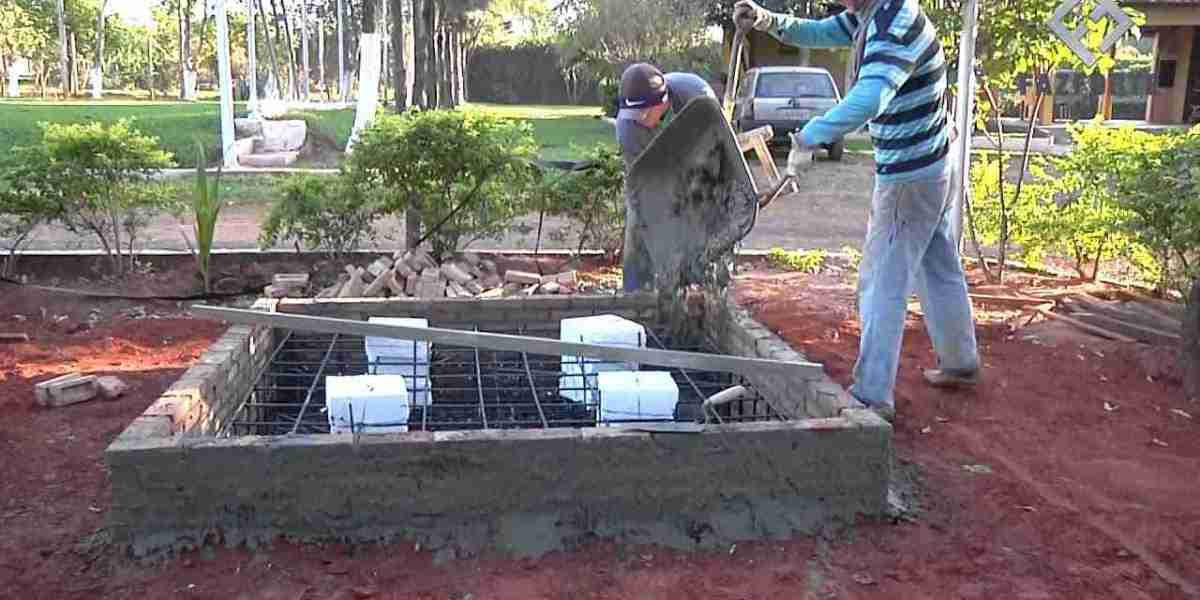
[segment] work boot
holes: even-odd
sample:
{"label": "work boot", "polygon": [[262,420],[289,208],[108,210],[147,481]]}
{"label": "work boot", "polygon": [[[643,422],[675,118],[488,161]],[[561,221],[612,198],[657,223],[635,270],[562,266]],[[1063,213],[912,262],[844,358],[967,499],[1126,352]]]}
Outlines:
{"label": "work boot", "polygon": [[924,379],[929,385],[939,388],[960,388],[973,387],[977,385],[979,381],[979,370],[931,369],[926,369],[923,373]]}

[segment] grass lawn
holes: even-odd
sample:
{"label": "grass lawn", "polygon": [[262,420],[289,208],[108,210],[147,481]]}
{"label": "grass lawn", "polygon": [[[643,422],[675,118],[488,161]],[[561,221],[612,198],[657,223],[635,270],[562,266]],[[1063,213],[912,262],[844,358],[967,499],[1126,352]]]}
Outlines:
{"label": "grass lawn", "polygon": [[[194,140],[210,141],[210,155],[215,152],[219,129],[219,105],[215,102],[160,102],[115,100],[111,101],[76,101],[58,102],[36,101],[0,101],[0,153],[14,146],[34,144],[41,138],[38,122],[77,123],[96,121],[111,122],[124,118],[133,118],[138,129],[145,133],[158,137],[163,148],[173,153],[178,164],[184,167],[195,166]],[[353,120],[353,111],[299,113],[311,126],[319,129],[342,144],[348,139]],[[245,105],[238,104],[234,110],[245,111]]]}
{"label": "grass lawn", "polygon": [[469,104],[467,110],[477,110],[501,117],[527,121],[532,124],[534,135],[541,147],[540,154],[543,159],[560,160],[578,158],[588,149],[598,144],[616,146],[613,127],[598,117],[601,111],[595,106],[566,106]]}

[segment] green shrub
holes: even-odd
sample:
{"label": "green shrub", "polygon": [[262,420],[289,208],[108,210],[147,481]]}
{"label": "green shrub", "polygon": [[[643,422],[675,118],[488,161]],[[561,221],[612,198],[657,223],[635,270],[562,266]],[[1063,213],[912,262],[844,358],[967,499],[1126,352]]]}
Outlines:
{"label": "green shrub", "polygon": [[1115,257],[1123,258],[1144,270],[1149,264],[1145,250],[1124,226],[1131,215],[1121,204],[1118,189],[1118,180],[1128,175],[1126,155],[1142,151],[1144,144],[1156,142],[1130,128],[1113,129],[1091,124],[1072,128],[1075,146],[1070,154],[1048,159],[1049,169],[1035,168],[1034,177],[1044,183],[1045,190],[1050,196],[1046,201],[1052,210],[1048,210],[1036,220],[1036,234],[1049,246],[1072,260],[1074,268],[1081,277],[1095,281],[1103,262]]}
{"label": "green shrub", "polygon": [[381,117],[362,134],[345,166],[346,176],[360,189],[377,190],[381,208],[385,212],[397,214],[407,210],[417,211],[424,227],[423,238],[430,242],[437,258],[447,257],[464,245],[480,239],[500,237],[514,219],[529,212],[534,171],[529,162],[536,154],[536,144],[529,124],[502,119],[479,112],[424,111]]}
{"label": "green shrub", "polygon": [[55,219],[73,233],[94,235],[106,253],[115,274],[124,274],[133,266],[133,250],[138,236],[147,224],[150,216],[174,203],[165,186],[151,181],[151,175],[172,164],[171,155],[158,147],[157,139],[137,132],[129,121],[123,120],[108,126],[101,123],[75,124],[42,124],[43,136],[41,145],[14,148],[0,173],[0,189],[4,189],[5,205],[20,203],[30,208],[28,212],[46,220]]}
{"label": "green shrub", "polygon": [[566,232],[577,237],[580,250],[586,246],[602,249],[611,259],[619,255],[623,247],[625,211],[623,190],[625,178],[623,159],[614,147],[599,143],[587,152],[584,159],[595,162],[594,168],[578,172],[550,173],[545,176],[540,192],[546,203],[547,214],[566,218]]}
{"label": "green shrub", "polygon": [[266,247],[290,240],[310,250],[321,250],[334,258],[356,250],[362,242],[373,239],[373,223],[380,215],[380,208],[370,197],[343,175],[324,177],[309,175],[297,175],[280,183],[281,197],[273,206],[262,228],[259,245]]}
{"label": "green shrub", "polygon": [[825,250],[817,249],[805,251],[790,251],[777,247],[771,249],[768,254],[768,261],[778,268],[812,274],[822,272],[829,254]]}
{"label": "green shrub", "polygon": [[1187,132],[1155,135],[1138,133],[1136,142],[1124,146],[1116,168],[1120,203],[1129,215],[1124,223],[1125,229],[1152,253],[1156,262],[1158,284],[1161,291],[1174,290],[1186,296],[1192,280],[1200,274],[1200,192],[1200,126]]}

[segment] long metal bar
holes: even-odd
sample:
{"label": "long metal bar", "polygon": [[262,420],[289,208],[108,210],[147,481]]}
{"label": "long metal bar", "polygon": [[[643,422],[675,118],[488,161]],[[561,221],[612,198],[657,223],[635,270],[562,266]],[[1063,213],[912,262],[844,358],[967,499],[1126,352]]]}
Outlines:
{"label": "long metal bar", "polygon": [[[486,413],[486,406],[483,391],[483,384],[482,379],[480,354],[478,348],[474,348],[476,381],[477,385],[480,414],[484,430],[489,429]],[[475,330],[477,333],[478,329],[476,326]]]}
{"label": "long metal bar", "polygon": [[531,371],[527,353],[523,352],[521,353],[527,380],[542,423],[544,428],[550,428],[540,401],[538,397],[538,393],[534,379]]}
{"label": "long metal bar", "polygon": [[[293,332],[288,330],[282,341],[276,346],[268,360],[256,375],[253,380],[256,384],[261,381],[263,377],[268,376],[275,361],[292,337]],[[237,415],[242,413],[250,399],[251,394],[247,394],[239,407],[233,414]],[[259,391],[257,388],[251,391]]]}
{"label": "long metal bar", "polygon": [[266,325],[280,328],[343,334],[426,341],[431,343],[469,346],[498,351],[513,351],[527,354],[579,356],[621,362],[635,362],[658,366],[730,372],[749,377],[753,377],[767,373],[796,378],[818,378],[824,371],[820,364],[673,351],[567,342],[543,338],[431,328],[412,327],[333,318],[295,315],[200,305],[194,305],[191,310],[198,317],[241,324]]}
{"label": "long metal bar", "polygon": [[328,348],[323,361],[317,372],[313,377],[313,381],[309,387],[304,401],[291,432],[291,434],[296,434],[298,430],[317,387],[318,384],[321,380],[321,376],[325,369],[329,359],[332,355],[333,349],[339,336],[335,334]]}

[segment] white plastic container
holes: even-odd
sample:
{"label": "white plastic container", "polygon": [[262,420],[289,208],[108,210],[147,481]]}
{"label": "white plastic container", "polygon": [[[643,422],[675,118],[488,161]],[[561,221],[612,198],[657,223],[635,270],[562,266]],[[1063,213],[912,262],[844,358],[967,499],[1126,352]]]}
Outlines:
{"label": "white plastic container", "polygon": [[326,402],[331,433],[352,433],[351,422],[362,433],[406,432],[411,406],[405,378],[397,375],[363,375],[359,376],[327,376],[325,382]]}
{"label": "white plastic container", "polygon": [[634,420],[673,420],[679,399],[679,389],[671,374],[665,371],[624,371],[620,372],[602,372],[597,375],[599,394],[599,420],[603,423]]}
{"label": "white plastic container", "polygon": [[[645,347],[647,335],[644,326],[616,315],[607,314],[586,317],[563,319],[560,324],[560,341],[618,346],[634,348]],[[561,356],[561,366],[560,395],[573,401],[594,403],[596,399],[596,374],[602,372],[625,371],[638,371],[639,365],[633,362],[611,362],[571,356]]]}
{"label": "white plastic container", "polygon": [[[365,347],[371,373],[381,375],[399,375],[404,377],[408,384],[408,391],[414,405],[419,406],[428,406],[431,396],[430,361],[432,347],[429,342],[367,336],[365,340]],[[371,317],[368,322],[372,323],[419,328],[428,328],[428,319],[416,318],[399,318]]]}

